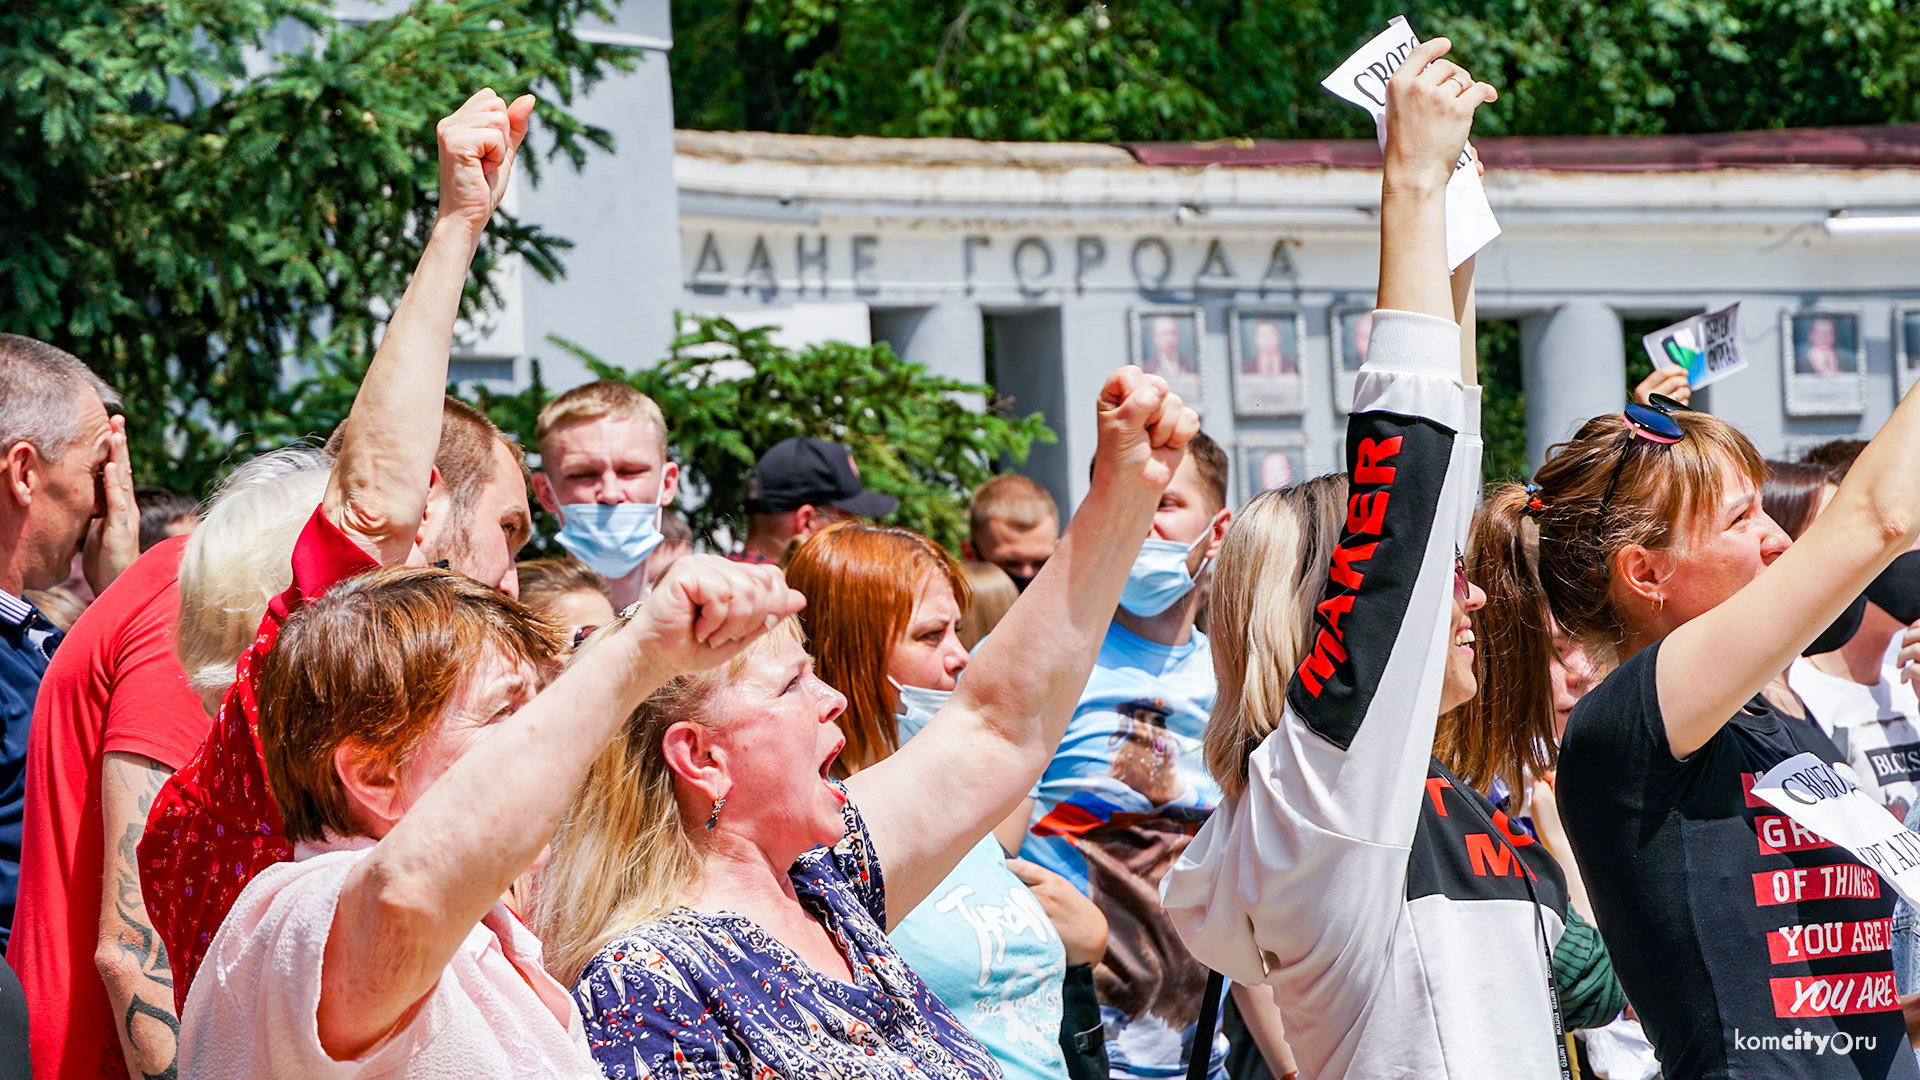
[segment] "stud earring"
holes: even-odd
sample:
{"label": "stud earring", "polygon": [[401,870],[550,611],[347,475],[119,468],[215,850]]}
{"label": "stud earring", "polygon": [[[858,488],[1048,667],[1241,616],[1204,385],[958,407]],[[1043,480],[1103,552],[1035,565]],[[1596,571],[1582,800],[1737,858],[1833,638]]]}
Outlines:
{"label": "stud earring", "polygon": [[705,829],[712,830],[717,827],[718,816],[726,802],[725,798],[717,798],[713,801],[710,815],[705,824]]}

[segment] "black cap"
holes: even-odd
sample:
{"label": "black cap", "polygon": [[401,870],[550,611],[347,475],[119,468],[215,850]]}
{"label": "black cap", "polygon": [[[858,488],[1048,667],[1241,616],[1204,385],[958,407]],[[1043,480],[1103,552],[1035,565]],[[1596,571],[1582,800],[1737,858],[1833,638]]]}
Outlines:
{"label": "black cap", "polygon": [[898,508],[897,498],[865,489],[855,470],[849,449],[837,443],[797,437],[781,441],[763,454],[748,477],[745,509],[750,513],[777,513],[793,510],[805,505],[829,505],[866,518],[882,518]]}

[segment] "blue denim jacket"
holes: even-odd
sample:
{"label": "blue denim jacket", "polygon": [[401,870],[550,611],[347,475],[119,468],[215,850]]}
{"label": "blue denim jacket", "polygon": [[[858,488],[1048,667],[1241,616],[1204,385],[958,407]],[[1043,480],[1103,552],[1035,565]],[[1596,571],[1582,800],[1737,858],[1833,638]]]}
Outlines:
{"label": "blue denim jacket", "polygon": [[[1911,994],[1920,991],[1920,927],[1917,923],[1915,909],[1902,898],[1897,902],[1892,918],[1892,950],[1897,987],[1902,994]],[[1916,805],[1910,812],[1905,822],[1906,828],[1920,832],[1920,805]]]}

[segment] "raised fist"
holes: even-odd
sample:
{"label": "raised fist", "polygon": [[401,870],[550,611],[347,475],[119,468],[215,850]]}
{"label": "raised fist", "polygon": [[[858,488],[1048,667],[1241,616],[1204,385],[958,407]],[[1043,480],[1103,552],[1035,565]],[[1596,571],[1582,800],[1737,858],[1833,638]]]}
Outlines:
{"label": "raised fist", "polygon": [[524,94],[509,105],[490,88],[478,91],[455,112],[438,122],[440,218],[461,220],[478,230],[484,227],[506,191],[514,158],[525,137],[536,99]]}
{"label": "raised fist", "polygon": [[1446,37],[1438,37],[1416,45],[1388,82],[1384,150],[1388,183],[1416,183],[1443,187],[1449,181],[1466,144],[1475,110],[1480,104],[1497,100],[1495,87],[1475,80],[1463,67],[1444,57],[1452,45]]}
{"label": "raised fist", "polygon": [[1171,391],[1163,378],[1147,375],[1131,364],[1110,374],[1102,390],[1098,408],[1095,482],[1138,484],[1157,492],[1169,484],[1190,440],[1199,431],[1199,416]]}
{"label": "raised fist", "polygon": [[643,655],[667,677],[710,668],[727,661],[784,618],[804,608],[804,596],[786,586],[782,573],[776,567],[737,563],[715,556],[690,554],[674,562],[625,629],[637,637]]}

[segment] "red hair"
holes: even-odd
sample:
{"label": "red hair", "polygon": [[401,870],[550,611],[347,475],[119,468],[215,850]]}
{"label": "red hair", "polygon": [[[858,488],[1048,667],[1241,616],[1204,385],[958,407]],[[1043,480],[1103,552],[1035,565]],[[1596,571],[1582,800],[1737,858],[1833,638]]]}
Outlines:
{"label": "red hair", "polygon": [[822,679],[847,697],[848,705],[838,720],[848,743],[834,766],[841,776],[879,762],[898,749],[895,694],[887,678],[890,656],[908,627],[922,584],[930,578],[946,581],[962,611],[968,606],[971,590],[956,559],[927,538],[909,530],[845,521],[813,534],[797,546],[785,570],[788,585],[806,596],[807,604],[799,616]]}

